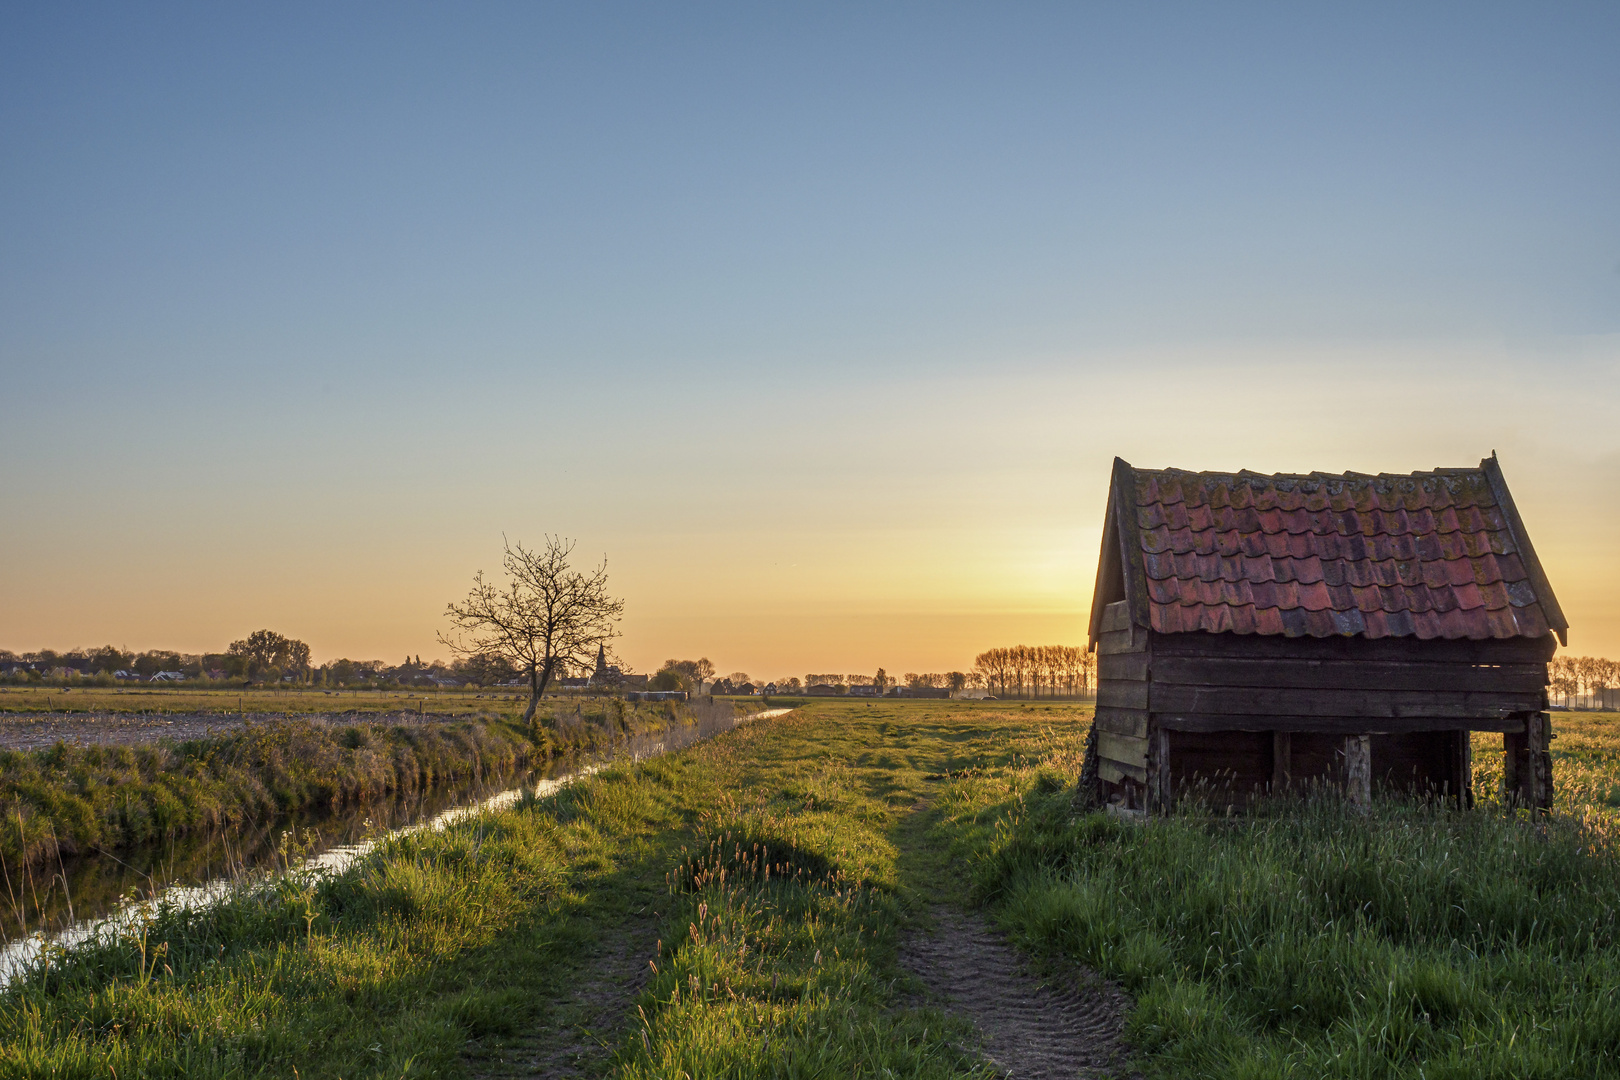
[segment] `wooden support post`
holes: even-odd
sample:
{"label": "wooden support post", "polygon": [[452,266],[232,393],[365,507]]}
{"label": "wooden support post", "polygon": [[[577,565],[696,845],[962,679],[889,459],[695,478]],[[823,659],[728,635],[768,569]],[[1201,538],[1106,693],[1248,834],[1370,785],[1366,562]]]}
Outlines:
{"label": "wooden support post", "polygon": [[1549,713],[1537,712],[1525,716],[1525,730],[1521,733],[1504,733],[1504,754],[1503,795],[1508,804],[1543,812],[1552,808],[1553,784],[1550,744],[1552,736]]}
{"label": "wooden support post", "polygon": [[1371,804],[1371,772],[1370,735],[1354,735],[1346,738],[1344,744],[1345,765],[1344,772],[1345,793],[1348,800],[1357,807],[1365,808]]}
{"label": "wooden support post", "polygon": [[1454,733],[1455,741],[1452,758],[1453,763],[1451,784],[1453,797],[1459,809],[1469,809],[1473,808],[1471,734],[1468,730],[1461,730]]}
{"label": "wooden support post", "polygon": [[1291,732],[1275,731],[1273,735],[1273,756],[1272,789],[1273,793],[1280,793],[1287,790],[1291,785]]}
{"label": "wooden support post", "polygon": [[1148,798],[1148,808],[1151,813],[1166,814],[1172,810],[1174,800],[1170,776],[1169,731],[1150,721],[1148,772],[1149,783]]}
{"label": "wooden support post", "polygon": [[1539,813],[1551,810],[1553,794],[1552,764],[1550,750],[1551,732],[1550,715],[1546,713],[1535,713],[1526,719],[1527,780],[1525,794],[1527,804]]}
{"label": "wooden support post", "polygon": [[1526,740],[1526,732],[1505,732],[1503,736],[1503,764],[1502,793],[1504,801],[1510,805],[1522,805],[1522,784],[1521,777],[1524,771]]}

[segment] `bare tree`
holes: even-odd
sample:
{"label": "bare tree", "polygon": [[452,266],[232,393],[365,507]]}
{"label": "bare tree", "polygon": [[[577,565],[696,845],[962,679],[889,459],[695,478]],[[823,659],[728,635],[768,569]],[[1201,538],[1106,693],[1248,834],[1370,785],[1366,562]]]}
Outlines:
{"label": "bare tree", "polygon": [[588,573],[572,569],[569,559],[576,542],[548,534],[544,550],[529,550],[519,544],[506,543],[503,563],[508,583],[503,587],[487,581],[480,569],[465,601],[448,603],[446,613],[456,628],[452,635],[439,634],[439,640],[459,656],[485,655],[506,661],[527,679],[532,694],[523,719],[532,725],[540,699],[551,679],[571,669],[592,666],[597,650],[619,635],[615,624],[623,612],[623,601],[608,595],[606,560]]}

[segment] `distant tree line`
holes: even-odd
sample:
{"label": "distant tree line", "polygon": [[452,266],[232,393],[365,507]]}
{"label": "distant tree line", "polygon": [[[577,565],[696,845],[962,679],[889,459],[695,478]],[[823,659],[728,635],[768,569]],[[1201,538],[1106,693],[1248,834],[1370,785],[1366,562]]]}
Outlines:
{"label": "distant tree line", "polygon": [[20,653],[0,649],[0,679],[14,684],[27,683],[114,685],[125,682],[173,679],[189,685],[238,685],[256,683],[286,683],[329,688],[369,688],[466,684],[488,686],[511,682],[518,673],[497,657],[479,654],[460,658],[452,664],[407,655],[397,665],[380,660],[337,659],[321,665],[312,665],[309,645],[269,630],[258,630],[220,652],[190,653],[160,649],[138,652],[107,646],[59,651],[45,649]]}
{"label": "distant tree line", "polygon": [[669,659],[653,674],[648,683],[649,689],[665,691],[687,691],[693,693],[702,693],[705,685],[713,679],[716,669],[710,660],[705,657],[698,660],[683,660]]}
{"label": "distant tree line", "polygon": [[1557,656],[1548,665],[1550,696],[1567,706],[1607,709],[1620,707],[1620,663],[1601,657],[1571,656]]}
{"label": "distant tree line", "polygon": [[1044,646],[1017,646],[988,649],[975,658],[973,673],[988,690],[1000,697],[1073,696],[1089,692],[1095,685],[1096,657],[1081,647],[1056,645]]}

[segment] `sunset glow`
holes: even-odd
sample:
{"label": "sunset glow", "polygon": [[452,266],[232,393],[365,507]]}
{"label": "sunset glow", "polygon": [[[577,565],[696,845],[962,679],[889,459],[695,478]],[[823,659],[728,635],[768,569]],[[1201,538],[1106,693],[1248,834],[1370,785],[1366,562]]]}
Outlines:
{"label": "sunset glow", "polygon": [[502,537],[572,536],[627,603],[620,654],[638,672],[684,655],[757,675],[961,669],[992,645],[1083,643],[1111,459],[1190,469],[1395,472],[1474,464],[1495,450],[1571,626],[1571,652],[1620,655],[1620,222],[1614,10],[1529,21],[1532,13],[1384,18],[1188,7],[1175,20],[1059,8],[789,13],[511,9],[374,18],[356,9],[147,15],[14,7],[1,34],[0,435],[8,511],[0,542],[0,648],[217,648],[263,626],[309,641],[317,660],[441,655],[444,605],[499,562]]}

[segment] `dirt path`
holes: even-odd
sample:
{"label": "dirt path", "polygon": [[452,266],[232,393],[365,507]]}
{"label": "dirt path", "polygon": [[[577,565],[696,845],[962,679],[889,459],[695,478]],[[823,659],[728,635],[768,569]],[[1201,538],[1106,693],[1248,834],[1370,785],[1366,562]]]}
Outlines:
{"label": "dirt path", "polygon": [[649,978],[648,960],[653,956],[655,923],[646,921],[624,929],[579,978],[574,990],[558,1003],[537,1030],[482,1048],[465,1060],[470,1074],[479,1080],[511,1080],[515,1078],[570,1078],[602,1075],[633,1012],[632,1004]]}
{"label": "dirt path", "polygon": [[946,1009],[971,1019],[983,1037],[985,1055],[1015,1080],[1133,1076],[1120,1037],[1129,1002],[1121,990],[1090,972],[1079,968],[1065,986],[1042,981],[1030,973],[1019,954],[977,918],[941,908],[935,910],[936,933],[914,936],[902,951],[902,963],[921,978]]}

